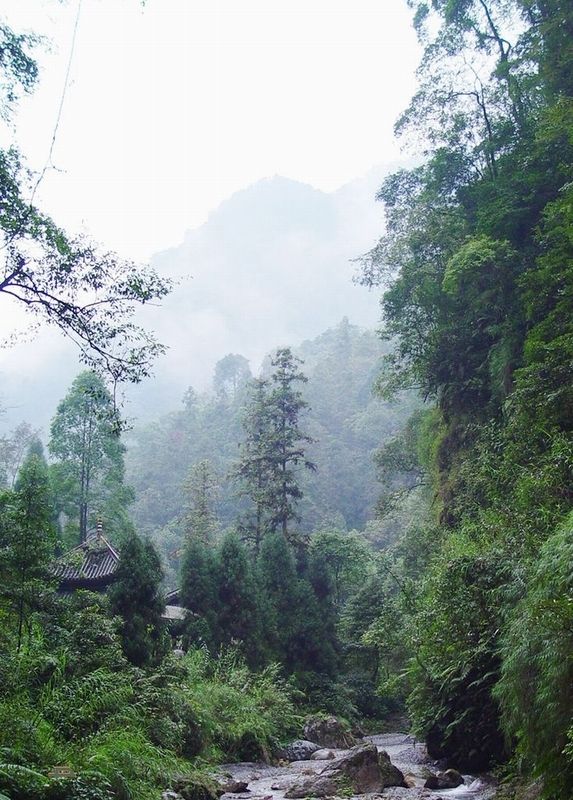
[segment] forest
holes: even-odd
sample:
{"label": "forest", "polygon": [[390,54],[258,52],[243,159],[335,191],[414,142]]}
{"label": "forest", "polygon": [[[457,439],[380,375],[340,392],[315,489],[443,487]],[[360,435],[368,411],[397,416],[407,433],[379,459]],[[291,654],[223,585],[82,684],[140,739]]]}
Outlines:
{"label": "forest", "polygon": [[[243,355],[232,352],[216,363],[211,390],[172,398],[172,411],[148,423],[127,425],[114,394],[120,381],[144,381],[163,346],[137,323],[136,308],[167,295],[171,282],[65,232],[28,199],[33,181],[16,149],[0,151],[0,228],[4,245],[0,293],[28,307],[42,325],[53,325],[77,342],[85,368],[62,395],[44,442],[27,422],[0,437],[0,800],[208,800],[218,797],[213,767],[226,762],[274,762],[313,715],[335,715],[355,736],[407,726],[435,761],[469,774],[495,774],[498,798],[564,800],[573,794],[573,7],[566,0],[407,0],[422,49],[417,90],[394,128],[415,161],[386,178],[378,193],[386,222],[375,247],[358,259],[355,281],[380,293],[382,318],[376,334],[347,321],[300,345],[276,347],[255,375]],[[34,36],[0,26],[1,113],[9,117],[19,96],[32,91],[37,79]],[[81,570],[84,557],[103,563],[104,543],[118,558],[108,591],[63,591],[62,574]],[[183,612],[166,618],[166,606]]]}

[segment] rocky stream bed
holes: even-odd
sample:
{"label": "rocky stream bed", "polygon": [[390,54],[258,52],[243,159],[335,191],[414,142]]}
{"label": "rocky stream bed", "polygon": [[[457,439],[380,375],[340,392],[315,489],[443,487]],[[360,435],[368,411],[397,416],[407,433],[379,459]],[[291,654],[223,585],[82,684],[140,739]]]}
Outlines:
{"label": "rocky stream bed", "polygon": [[[235,791],[223,794],[223,800],[286,800],[290,798],[343,796],[348,798],[359,797],[373,799],[379,797],[388,800],[456,800],[463,798],[475,800],[490,800],[496,793],[496,783],[488,776],[463,775],[464,782],[455,788],[430,789],[424,787],[428,777],[439,772],[441,766],[429,759],[424,745],[405,732],[364,737],[360,746],[351,749],[327,748],[321,751],[321,757],[328,756],[325,760],[297,760],[278,766],[256,763],[241,763],[221,765],[217,775],[218,780]],[[371,776],[372,763],[376,766],[376,760],[386,774],[394,777],[396,766],[405,777],[408,787],[389,785],[382,789]],[[354,778],[358,773],[365,791],[357,792],[352,788],[357,785]],[[338,777],[338,784],[330,790],[330,776]]]}

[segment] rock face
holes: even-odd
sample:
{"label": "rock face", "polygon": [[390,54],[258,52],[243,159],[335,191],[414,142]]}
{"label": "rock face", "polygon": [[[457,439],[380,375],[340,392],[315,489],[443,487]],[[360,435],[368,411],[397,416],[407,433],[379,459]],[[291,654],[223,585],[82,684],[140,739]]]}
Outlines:
{"label": "rock face", "polygon": [[405,786],[402,773],[392,765],[386,752],[378,753],[374,744],[363,744],[352,748],[347,754],[329,764],[317,775],[295,784],[285,794],[285,798],[327,797],[335,795],[376,793],[380,792],[387,786]]}
{"label": "rock face", "polygon": [[278,751],[277,753],[277,757],[288,761],[310,760],[312,755],[316,752],[320,750],[320,746],[313,741],[301,740],[296,740]]}
{"label": "rock face", "polygon": [[331,716],[329,717],[315,717],[308,720],[304,727],[304,735],[306,739],[319,745],[323,748],[331,748],[346,749],[354,746],[357,743],[354,737],[342,724],[336,717]]}

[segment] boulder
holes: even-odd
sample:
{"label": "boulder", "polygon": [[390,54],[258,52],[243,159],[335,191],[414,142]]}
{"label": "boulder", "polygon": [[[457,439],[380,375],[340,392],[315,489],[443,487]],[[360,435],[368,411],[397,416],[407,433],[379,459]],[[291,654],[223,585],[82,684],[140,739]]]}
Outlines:
{"label": "boulder", "polygon": [[321,749],[319,745],[311,741],[303,740],[296,740],[277,751],[276,755],[279,759],[283,759],[290,762],[295,761],[310,760],[313,754]]}
{"label": "boulder", "polygon": [[404,783],[407,788],[415,788],[417,785],[416,777],[413,774],[409,773],[404,776]]}
{"label": "boulder", "polygon": [[439,787],[439,783],[437,775],[431,774],[426,779],[424,783],[424,788],[432,790],[437,790]]}
{"label": "boulder", "polygon": [[345,755],[331,762],[318,774],[291,786],[285,794],[285,798],[327,797],[338,795],[379,793],[387,786],[404,786],[403,774],[392,765],[386,752],[379,753],[374,744],[363,744],[354,747]]}
{"label": "boulder", "polygon": [[315,760],[322,761],[335,759],[335,755],[333,751],[328,749],[321,749],[314,752],[311,757],[311,760]]}
{"label": "boulder", "polygon": [[221,790],[225,793],[238,794],[246,792],[248,788],[248,782],[244,781],[235,780],[231,779],[224,782],[220,785]]}
{"label": "boulder", "polygon": [[382,776],[383,788],[390,787],[403,787],[405,786],[403,773],[395,766],[393,765],[387,752],[382,749],[378,754],[378,758],[381,775]]}
{"label": "boulder", "polygon": [[335,717],[329,716],[327,717],[313,717],[308,720],[304,727],[304,735],[306,739],[317,744],[323,748],[329,748],[346,749],[352,747],[357,743],[352,733]]}
{"label": "boulder", "polygon": [[443,772],[440,772],[436,775],[430,774],[427,778],[424,784],[424,787],[431,790],[436,790],[456,788],[464,783],[464,779],[458,771],[454,769],[449,769]]}
{"label": "boulder", "polygon": [[443,772],[438,772],[438,779],[442,782],[441,789],[455,788],[463,784],[464,784],[464,778],[456,769],[448,769]]}
{"label": "boulder", "polygon": [[223,791],[217,782],[205,776],[195,775],[193,776],[182,776],[176,779],[172,788],[185,800],[218,800]]}

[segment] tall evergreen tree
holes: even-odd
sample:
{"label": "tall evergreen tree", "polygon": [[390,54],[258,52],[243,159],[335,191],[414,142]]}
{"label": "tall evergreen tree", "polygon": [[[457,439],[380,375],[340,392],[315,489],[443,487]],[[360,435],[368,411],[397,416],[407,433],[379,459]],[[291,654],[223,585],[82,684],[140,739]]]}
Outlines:
{"label": "tall evergreen tree", "polygon": [[241,643],[247,663],[252,666],[260,665],[262,658],[262,649],[261,622],[258,593],[252,570],[245,547],[235,533],[231,532],[224,537],[218,552],[218,604],[219,608],[218,625],[221,644]]}
{"label": "tall evergreen tree", "polygon": [[295,508],[303,494],[299,483],[298,474],[301,468],[314,471],[317,466],[305,457],[305,445],[312,441],[311,437],[300,428],[300,415],[308,407],[297,384],[306,383],[307,379],[299,369],[300,359],[294,356],[289,348],[280,348],[276,353],[270,364],[275,368],[271,376],[271,389],[269,395],[269,409],[271,442],[269,467],[271,472],[270,487],[271,515],[270,524],[272,530],[280,530],[285,538],[289,538],[289,522],[300,519]]}
{"label": "tall evergreen tree", "polygon": [[126,507],[132,498],[132,493],[124,483],[124,447],[120,438],[120,421],[111,396],[101,378],[93,372],[87,371],[82,373],[75,379],[69,392],[59,405],[51,426],[50,452],[56,459],[53,471],[58,499],[67,516],[78,526],[80,541],[85,542],[89,524],[94,522],[96,514],[102,515],[107,523],[123,529],[127,528]]}
{"label": "tall evergreen tree", "polygon": [[165,606],[161,593],[161,583],[163,576],[160,559],[151,541],[144,541],[134,532],[129,532],[120,549],[120,560],[116,573],[116,579],[109,592],[110,605],[112,613],[122,618],[121,635],[124,654],[131,663],[137,666],[146,666],[158,663],[166,649],[166,640],[162,616]]}
{"label": "tall evergreen tree", "polygon": [[190,613],[186,623],[186,638],[191,643],[203,643],[210,647],[214,646],[218,639],[218,614],[219,608],[217,564],[214,550],[195,537],[191,537],[187,539],[183,554],[180,576],[180,587],[181,603]]}
{"label": "tall evergreen tree", "polygon": [[259,379],[253,381],[249,400],[243,419],[244,438],[241,448],[241,457],[233,472],[241,485],[240,494],[251,499],[253,507],[241,521],[241,528],[254,545],[255,556],[258,555],[265,532],[280,529],[285,538],[289,537],[289,522],[300,519],[295,508],[303,495],[298,473],[301,468],[315,471],[316,467],[305,455],[305,445],[313,440],[300,428],[299,419],[307,404],[296,384],[307,382],[306,378],[299,368],[301,360],[294,356],[289,348],[278,349],[270,364],[275,368],[269,380]]}
{"label": "tall evergreen tree", "polygon": [[272,452],[273,440],[272,435],[270,406],[268,394],[268,382],[260,378],[252,381],[248,402],[242,420],[244,439],[240,446],[240,458],[234,469],[234,477],[239,483],[239,495],[250,499],[253,507],[244,514],[239,524],[242,536],[252,542],[255,556],[258,556],[264,534],[270,527],[271,502]]}
{"label": "tall evergreen tree", "polygon": [[206,544],[213,541],[218,530],[218,524],[214,506],[218,492],[218,485],[210,464],[207,460],[202,460],[191,467],[183,487],[186,503],[183,519],[184,533],[187,541],[193,539]]}
{"label": "tall evergreen tree", "polygon": [[257,566],[261,589],[261,598],[268,638],[274,657],[280,661],[287,673],[317,673],[333,675],[336,669],[336,657],[333,645],[332,617],[328,608],[328,615],[324,615],[328,601],[324,593],[319,600],[306,574],[299,577],[292,548],[282,533],[278,531],[265,536]]}
{"label": "tall evergreen tree", "polygon": [[32,611],[40,607],[42,596],[49,584],[49,564],[54,555],[55,541],[55,529],[53,523],[53,506],[48,475],[48,468],[40,442],[33,442],[18,474],[13,493],[4,492],[0,514],[0,535],[1,539],[0,554],[3,583],[2,594],[9,607],[15,623],[17,651],[21,650],[26,624]]}

